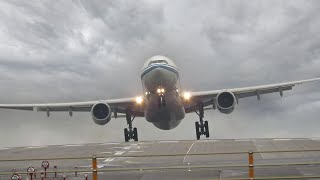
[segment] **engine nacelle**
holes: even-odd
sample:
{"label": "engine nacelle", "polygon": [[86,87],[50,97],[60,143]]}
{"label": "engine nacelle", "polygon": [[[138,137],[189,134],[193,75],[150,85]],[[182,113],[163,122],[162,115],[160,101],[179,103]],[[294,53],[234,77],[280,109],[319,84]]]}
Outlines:
{"label": "engine nacelle", "polygon": [[109,105],[105,103],[97,103],[92,107],[91,112],[92,117],[95,123],[99,125],[104,125],[108,123],[110,121],[112,112],[110,111],[112,111]]}
{"label": "engine nacelle", "polygon": [[237,104],[235,95],[233,93],[229,92],[222,92],[218,94],[216,98],[216,103],[218,110],[222,113],[226,114],[230,114],[234,109],[236,104]]}

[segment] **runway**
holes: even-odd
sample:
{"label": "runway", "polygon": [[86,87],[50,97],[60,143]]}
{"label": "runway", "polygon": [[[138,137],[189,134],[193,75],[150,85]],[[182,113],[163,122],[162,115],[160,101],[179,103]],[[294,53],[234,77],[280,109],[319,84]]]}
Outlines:
{"label": "runway", "polygon": [[[112,143],[84,144],[32,147],[1,148],[0,153],[0,159],[37,159],[41,158],[46,159],[66,157],[70,158],[75,157],[91,157],[95,154],[98,158],[98,169],[107,169],[110,171],[104,172],[99,172],[99,179],[121,179],[140,180],[151,179],[155,180],[172,179],[215,179],[244,178],[248,177],[248,167],[229,167],[231,166],[244,165],[248,164],[248,154],[191,155],[193,154],[245,152],[278,151],[306,150],[306,152],[268,153],[254,153],[254,164],[263,164],[295,163],[312,162],[320,162],[320,151],[307,151],[310,150],[320,150],[320,139],[210,139],[212,140],[188,141],[156,141],[144,142]],[[320,166],[314,163],[313,165],[268,166],[255,168],[255,177],[296,176],[316,176],[320,175]],[[76,165],[79,170],[90,169],[91,165],[91,159],[74,159],[72,160],[49,160],[51,171],[54,165],[58,166],[58,170],[75,170]],[[10,171],[14,168],[19,172],[26,172],[27,167],[32,166],[41,171],[41,161],[35,161],[9,162],[0,162],[0,171],[5,172]],[[66,173],[68,179],[84,179],[83,174],[79,173],[77,178],[75,177],[73,172]],[[134,171],[111,171],[120,168],[134,168]],[[160,154],[179,154],[179,156],[165,156],[157,157],[151,156]],[[10,175],[1,175],[0,179],[9,179]],[[183,169],[170,169],[170,167],[183,167],[187,167]],[[145,155],[150,157],[122,157],[125,156],[143,156]],[[49,177],[53,177],[53,174],[48,174]],[[209,166],[212,168],[204,168],[204,166]],[[151,170],[145,170],[145,168],[151,168]],[[202,168],[195,168],[200,165]],[[57,175],[61,178],[61,173]]]}

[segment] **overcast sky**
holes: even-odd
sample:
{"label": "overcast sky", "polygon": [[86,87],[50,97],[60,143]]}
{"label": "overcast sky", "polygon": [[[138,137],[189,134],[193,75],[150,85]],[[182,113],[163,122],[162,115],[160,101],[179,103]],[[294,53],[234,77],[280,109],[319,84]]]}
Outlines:
{"label": "overcast sky", "polygon": [[[182,87],[190,91],[208,90],[266,84],[292,80],[320,77],[320,2],[316,0],[285,1],[277,0],[245,1],[231,0],[185,1],[145,1],[141,0],[129,1],[125,0],[111,1],[99,0],[89,1],[66,0],[48,1],[11,1],[0,1],[0,103],[35,103],[80,101],[130,97],[142,94],[140,78],[141,68],[146,59],[159,54],[164,55],[172,59],[179,67]],[[312,83],[295,87],[293,91],[286,92],[283,98],[276,94],[262,96],[260,102],[254,97],[241,100],[235,111],[230,115],[225,115],[215,111],[207,111],[205,119],[210,121],[211,138],[319,137],[320,83]],[[99,126],[93,123],[89,113],[77,113],[71,118],[65,113],[53,113],[48,119],[44,113],[1,110],[0,146],[25,146],[51,144],[63,144],[116,141],[124,141],[123,130],[126,126],[125,119],[113,119],[105,126]],[[195,139],[194,121],[199,120],[195,114],[189,114],[177,128],[170,131],[159,130],[142,118],[135,119],[134,126],[138,127],[140,140]]]}

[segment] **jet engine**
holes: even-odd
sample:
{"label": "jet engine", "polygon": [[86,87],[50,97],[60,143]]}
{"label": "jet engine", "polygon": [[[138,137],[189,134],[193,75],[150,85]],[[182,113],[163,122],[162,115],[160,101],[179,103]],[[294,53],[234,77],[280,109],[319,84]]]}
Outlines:
{"label": "jet engine", "polygon": [[104,125],[108,123],[110,121],[111,117],[111,113],[112,111],[109,105],[105,103],[96,103],[91,109],[91,114],[93,119],[96,124],[100,125]]}
{"label": "jet engine", "polygon": [[234,94],[230,92],[222,92],[217,95],[216,102],[217,107],[220,112],[225,114],[229,114],[233,111],[236,104],[236,98]]}

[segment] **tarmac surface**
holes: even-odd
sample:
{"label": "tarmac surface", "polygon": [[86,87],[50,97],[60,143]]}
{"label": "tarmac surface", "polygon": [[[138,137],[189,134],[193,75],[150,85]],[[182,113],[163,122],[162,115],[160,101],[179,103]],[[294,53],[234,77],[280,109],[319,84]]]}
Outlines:
{"label": "tarmac surface", "polygon": [[[49,170],[52,171],[53,166],[58,166],[58,171],[74,171],[76,166],[81,170],[86,170],[91,171],[92,155],[99,157],[97,162],[99,170],[105,171],[98,173],[99,179],[116,179],[145,180],[150,179],[154,180],[173,179],[202,179],[200,180],[211,179],[246,178],[248,174],[248,152],[305,150],[301,152],[259,153],[254,153],[255,177],[303,176],[320,176],[320,139],[210,139],[212,140],[189,141],[162,141],[115,143],[85,144],[27,147],[5,148],[0,149],[0,160],[7,159],[39,159],[35,161],[24,160],[20,161],[0,161],[0,172],[11,172],[14,167],[17,172],[25,172],[29,166],[35,167],[38,172],[42,171],[41,166],[42,159],[61,158],[88,157],[88,159],[54,160],[48,160],[50,164]],[[79,172],[76,178],[74,172],[66,172],[67,179],[85,179],[84,174]],[[10,179],[11,175],[1,175],[0,179]],[[272,164],[288,164],[292,165],[278,166],[268,166]],[[49,173],[47,179],[55,179],[53,174]],[[58,173],[58,179],[62,179],[62,173]],[[242,154],[231,154],[234,152],[245,152]],[[22,175],[23,179],[30,179],[30,177]],[[228,153],[226,154],[215,154],[207,155],[210,153]],[[131,168],[131,170],[120,169],[118,168]],[[160,154],[169,156],[154,156]],[[204,154],[206,155],[191,155],[194,154]],[[304,163],[312,163],[312,165],[308,165]],[[90,173],[88,179],[92,179]],[[179,154],[179,156],[172,156],[175,154]],[[137,157],[135,156],[146,156],[148,157]],[[259,167],[258,165],[269,165]],[[40,179],[38,173],[36,178]]]}

